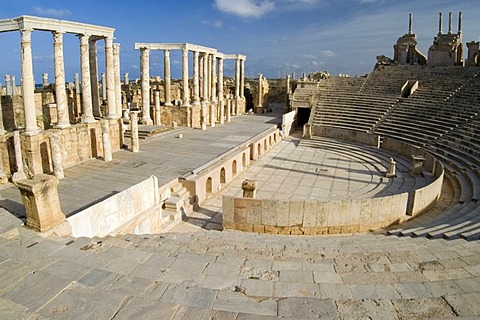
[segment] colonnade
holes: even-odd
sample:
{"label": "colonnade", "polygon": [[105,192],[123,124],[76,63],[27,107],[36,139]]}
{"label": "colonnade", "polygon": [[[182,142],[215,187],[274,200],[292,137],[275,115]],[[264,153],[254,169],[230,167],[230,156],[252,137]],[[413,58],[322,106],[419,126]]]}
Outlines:
{"label": "colonnade", "polygon": [[[186,43],[182,44],[162,43],[135,43],[135,49],[140,50],[142,111],[142,124],[153,124],[150,113],[151,104],[150,96],[150,52],[153,50],[164,50],[164,76],[165,106],[172,106],[171,89],[171,83],[170,54],[171,50],[182,50],[182,103],[181,107],[201,107],[202,114],[201,118],[206,119],[206,105],[211,105],[210,124],[214,126],[218,108],[220,117],[219,122],[224,123],[224,90],[223,86],[224,60],[231,59],[235,59],[235,96],[236,106],[238,106],[241,99],[245,99],[244,94],[244,64],[246,57],[242,55],[222,54],[215,49]],[[192,89],[190,93],[189,80],[189,51],[193,52],[193,62]],[[202,120],[202,129],[204,126],[204,121]]]}
{"label": "colonnade", "polygon": [[69,119],[68,102],[66,91],[63,46],[63,37],[65,33],[75,34],[79,39],[82,99],[82,122],[87,123],[96,122],[95,117],[101,117],[98,87],[97,40],[104,40],[105,50],[105,60],[107,103],[106,119],[117,119],[121,114],[121,104],[120,79],[119,56],[119,44],[113,44],[114,29],[87,24],[44,18],[25,16],[12,19],[0,20],[0,32],[21,31],[21,89],[25,118],[25,134],[30,135],[37,134],[41,130],[37,125],[35,102],[34,94],[35,86],[33,68],[31,39],[33,31],[39,30],[52,32],[53,38],[55,87],[56,103],[58,117],[58,121],[54,127],[63,129],[70,126],[71,119]]}

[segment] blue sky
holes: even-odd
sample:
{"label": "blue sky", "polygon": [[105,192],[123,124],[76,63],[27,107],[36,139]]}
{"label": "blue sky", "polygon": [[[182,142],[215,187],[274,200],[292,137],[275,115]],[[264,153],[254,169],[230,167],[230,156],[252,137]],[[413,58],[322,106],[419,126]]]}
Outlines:
{"label": "blue sky", "polygon": [[[420,50],[426,55],[438,28],[438,12],[444,12],[444,31],[447,30],[448,11],[454,12],[453,31],[457,30],[458,11],[463,11],[463,30],[464,42],[480,40],[480,9],[479,0],[295,0],[152,0],[146,1],[100,0],[64,1],[42,0],[0,0],[0,19],[11,18],[23,15],[33,15],[95,24],[115,28],[115,42],[121,43],[121,73],[129,72],[131,80],[139,76],[139,52],[134,49],[134,42],[188,42],[216,48],[221,52],[246,54],[247,58],[245,67],[247,77],[256,77],[260,72],[271,78],[282,77],[286,74],[328,70],[332,74],[362,75],[371,71],[379,54],[393,56],[393,45],[399,37],[408,31],[408,13],[412,12],[414,16],[413,29],[418,38]],[[20,79],[20,32],[0,33],[0,72],[3,84],[3,74],[13,74]],[[53,81],[53,48],[51,33],[38,31],[32,34],[35,78],[40,83],[42,72],[48,72]],[[72,35],[64,35],[66,79],[73,82],[73,72],[79,72],[79,54],[78,39]],[[151,75],[163,75],[163,52],[153,52],[151,56]],[[172,77],[181,77],[181,52],[172,52]],[[233,75],[234,62],[228,62],[225,66],[226,75]],[[99,53],[100,72],[103,67],[103,55]],[[99,52],[103,49],[100,42]]]}

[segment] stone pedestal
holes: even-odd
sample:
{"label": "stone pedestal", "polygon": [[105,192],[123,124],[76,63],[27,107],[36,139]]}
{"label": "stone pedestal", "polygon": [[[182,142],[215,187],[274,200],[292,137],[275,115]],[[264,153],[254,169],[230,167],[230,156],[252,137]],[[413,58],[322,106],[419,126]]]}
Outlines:
{"label": "stone pedestal", "polygon": [[390,158],[389,168],[385,175],[385,177],[389,178],[397,176],[396,175],[396,163],[393,158]]}
{"label": "stone pedestal", "polygon": [[412,155],[412,164],[410,172],[410,174],[414,176],[417,175],[421,175],[422,171],[423,162],[426,160],[423,156],[417,155]]}
{"label": "stone pedestal", "polygon": [[308,124],[304,124],[303,131],[303,138],[306,139],[311,139],[312,135],[312,130],[311,125],[307,123]]}
{"label": "stone pedestal", "polygon": [[25,207],[27,219],[27,227],[43,232],[61,224],[65,220],[65,216],[61,210],[57,188],[59,180],[56,177],[42,174],[40,174],[33,177],[33,179],[27,179],[16,181],[15,185],[20,189],[22,201]]}
{"label": "stone pedestal", "polygon": [[243,191],[243,197],[250,198],[255,198],[256,196],[257,181],[247,179],[243,181],[241,186]]}

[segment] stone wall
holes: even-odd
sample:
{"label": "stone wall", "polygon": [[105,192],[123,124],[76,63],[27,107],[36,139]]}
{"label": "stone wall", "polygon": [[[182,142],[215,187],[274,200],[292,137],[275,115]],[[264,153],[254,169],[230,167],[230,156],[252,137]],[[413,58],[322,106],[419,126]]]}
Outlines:
{"label": "stone wall", "polygon": [[294,235],[303,235],[351,233],[373,230],[404,221],[407,207],[408,192],[392,196],[368,199],[355,199],[328,201],[304,200],[274,200],[243,198],[236,198],[229,196],[224,196],[222,201],[223,213],[223,228],[228,229],[234,229],[249,232]]}
{"label": "stone wall", "polygon": [[313,126],[312,130],[312,134],[315,135],[335,139],[349,141],[377,147],[379,146],[379,135],[371,134],[355,130],[344,129],[328,127],[317,126]]}
{"label": "stone wall", "polygon": [[284,138],[289,136],[292,131],[295,130],[296,120],[296,116],[297,110],[294,110],[290,112],[282,115],[282,131]]}

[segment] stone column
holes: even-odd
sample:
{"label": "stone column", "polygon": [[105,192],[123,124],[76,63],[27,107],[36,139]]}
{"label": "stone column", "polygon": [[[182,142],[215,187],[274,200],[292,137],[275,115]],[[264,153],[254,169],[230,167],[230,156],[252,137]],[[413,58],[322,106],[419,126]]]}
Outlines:
{"label": "stone column", "polygon": [[165,106],[172,106],[171,99],[171,82],[170,61],[170,50],[166,49],[167,50],[164,50],[164,80],[165,87],[164,85],[165,93]]}
{"label": "stone column", "polygon": [[220,109],[220,118],[219,120],[220,124],[224,124],[225,111],[224,104],[223,82],[223,58],[219,58],[218,61],[218,105]]}
{"label": "stone column", "polygon": [[199,90],[199,53],[198,51],[194,51],[193,70],[193,92],[194,90],[193,97],[193,101],[194,99],[193,105],[198,106],[200,105]]}
{"label": "stone column", "polygon": [[141,63],[140,61],[141,67],[141,85],[142,107],[142,124],[149,125],[154,124],[150,116],[150,86],[149,63],[149,55],[150,49],[146,48],[141,48]]}
{"label": "stone column", "polygon": [[106,77],[105,73],[101,73],[101,90],[102,98],[102,102],[104,105],[107,99],[106,81]]}
{"label": "stone column", "polygon": [[205,77],[207,81],[207,91],[206,98],[210,103],[212,99],[212,84],[213,80],[212,75],[212,56],[211,54],[207,54],[206,58],[207,68],[206,67],[207,73]]}
{"label": "stone column", "polygon": [[11,78],[11,92],[12,96],[15,96],[17,93],[16,83],[16,79],[14,75],[12,75]]}
{"label": "stone column", "polygon": [[101,123],[102,134],[103,152],[103,157],[104,161],[108,162],[112,161],[112,154],[110,137],[109,130],[109,121],[104,119]]}
{"label": "stone column", "polygon": [[202,53],[200,54],[199,63],[199,75],[200,89],[199,87],[200,95],[200,99],[202,102],[205,98],[204,85],[203,87],[204,81],[204,70],[203,66],[204,62],[204,53]]}
{"label": "stone column", "polygon": [[244,86],[245,76],[244,65],[245,61],[246,60],[242,59],[240,61],[240,98],[244,99],[245,98],[244,93]]}
{"label": "stone column", "polygon": [[25,133],[29,135],[37,134],[40,131],[36,121],[36,113],[34,91],[32,58],[31,45],[31,29],[21,30],[21,43],[22,61],[21,65],[22,77],[22,90],[23,102],[25,117]]}
{"label": "stone column", "polygon": [[1,152],[0,153],[0,184],[4,184],[8,183],[8,177],[4,169],[3,164],[3,156]]}
{"label": "stone column", "polygon": [[160,126],[161,124],[161,110],[160,97],[160,93],[157,89],[154,93],[155,112],[154,115],[154,124]]}
{"label": "stone column", "polygon": [[58,128],[66,128],[70,126],[66,92],[65,83],[64,59],[63,54],[63,32],[54,31],[52,32],[54,41],[54,63],[55,85],[55,100],[57,108],[58,117],[58,121],[55,127]]}
{"label": "stone column", "polygon": [[206,120],[207,111],[206,110],[207,106],[207,102],[206,101],[202,101],[201,104],[201,113],[200,117],[201,125],[201,130],[205,130],[207,129]]}
{"label": "stone column", "polygon": [[287,75],[286,80],[286,90],[285,105],[287,109],[288,111],[289,109],[289,105],[290,89],[290,75]]}
{"label": "stone column", "polygon": [[452,12],[449,12],[448,30],[448,34],[451,34],[452,32]]}
{"label": "stone column", "polygon": [[11,77],[10,75],[6,75],[4,76],[5,78],[6,94],[6,96],[11,96],[12,94]]}
{"label": "stone column", "polygon": [[114,44],[113,45],[113,56],[114,76],[115,98],[116,114],[116,118],[117,118],[121,117],[122,113],[122,100],[121,85],[120,62],[120,44],[116,43]]}
{"label": "stone column", "polygon": [[48,75],[48,73],[43,73],[42,76],[42,82],[43,88],[45,88],[49,86]]}
{"label": "stone column", "polygon": [[89,40],[89,53],[90,75],[91,93],[92,97],[92,101],[93,115],[96,117],[101,117],[99,87],[98,70],[97,59],[96,40],[91,38]]}
{"label": "stone column", "polygon": [[131,138],[131,151],[134,152],[139,152],[139,146],[138,125],[138,111],[131,111],[130,114],[130,118]]}
{"label": "stone column", "polygon": [[409,29],[408,34],[412,34],[412,23],[413,21],[412,17],[412,13],[409,13]]}
{"label": "stone column", "polygon": [[227,101],[227,115],[226,120],[227,122],[231,122],[231,109],[232,101],[233,100],[229,99]]}
{"label": "stone column", "polygon": [[216,65],[217,59],[215,55],[212,55],[211,68],[211,120],[211,126],[213,127],[215,126],[216,118],[217,99],[216,86]]}
{"label": "stone column", "polygon": [[202,64],[203,69],[202,73],[203,75],[203,79],[202,83],[203,91],[202,102],[208,103],[209,102],[208,91],[208,55],[206,52],[203,57],[203,66]]}
{"label": "stone column", "polygon": [[53,170],[54,176],[60,179],[64,178],[64,174],[63,161],[61,143],[60,137],[58,133],[54,132],[51,133],[50,140],[51,152],[52,156]]}
{"label": "stone column", "polygon": [[113,42],[113,38],[108,36],[105,40],[105,63],[106,79],[107,85],[106,83],[107,95],[107,114],[106,119],[117,119],[116,97],[115,88],[115,74],[114,63]]}
{"label": "stone column", "polygon": [[61,210],[57,187],[58,185],[58,178],[48,175],[40,174],[33,177],[33,179],[26,179],[15,182],[15,185],[19,188],[23,204],[24,204],[27,218],[26,226],[38,231],[43,232],[53,228],[63,223],[65,219],[65,216]]}
{"label": "stone column", "polygon": [[74,85],[76,94],[79,94],[80,92],[79,75],[78,73],[74,73]]}
{"label": "stone column", "polygon": [[263,76],[260,72],[259,76],[258,85],[258,103],[257,108],[262,108],[263,100]]}
{"label": "stone column", "polygon": [[240,59],[237,58],[235,61],[236,61],[235,66],[235,109],[234,114],[236,115],[238,114],[240,95]]}
{"label": "stone column", "polygon": [[186,107],[190,106],[189,83],[188,60],[188,49],[186,48],[182,48],[182,71],[183,97],[183,102],[182,107]]}
{"label": "stone column", "polygon": [[124,85],[129,85],[129,73],[124,73]]}
{"label": "stone column", "polygon": [[[96,121],[93,115],[92,95],[91,74],[89,58],[89,35],[79,35],[80,43],[80,64],[81,68],[82,104],[82,123],[92,123]],[[98,89],[97,94],[98,96]]]}
{"label": "stone column", "polygon": [[[1,86],[0,88],[0,135],[3,135],[5,132],[3,118],[3,113],[2,104],[1,99],[2,101]],[[3,162],[0,162],[0,175],[1,177],[1,171],[3,167],[2,164]],[[0,161],[1,161],[1,154],[0,156]]]}
{"label": "stone column", "polygon": [[439,35],[442,34],[442,26],[443,22],[442,21],[443,13],[441,12],[439,12],[439,29],[438,33]]}
{"label": "stone column", "polygon": [[27,178],[24,169],[22,154],[21,147],[20,135],[18,130],[15,130],[13,133],[14,150],[15,156],[15,164],[16,162],[17,171],[13,174],[12,179],[13,183],[14,182],[18,180],[22,180]]}
{"label": "stone column", "polygon": [[458,34],[461,34],[462,32],[462,12],[459,12],[458,23]]}

